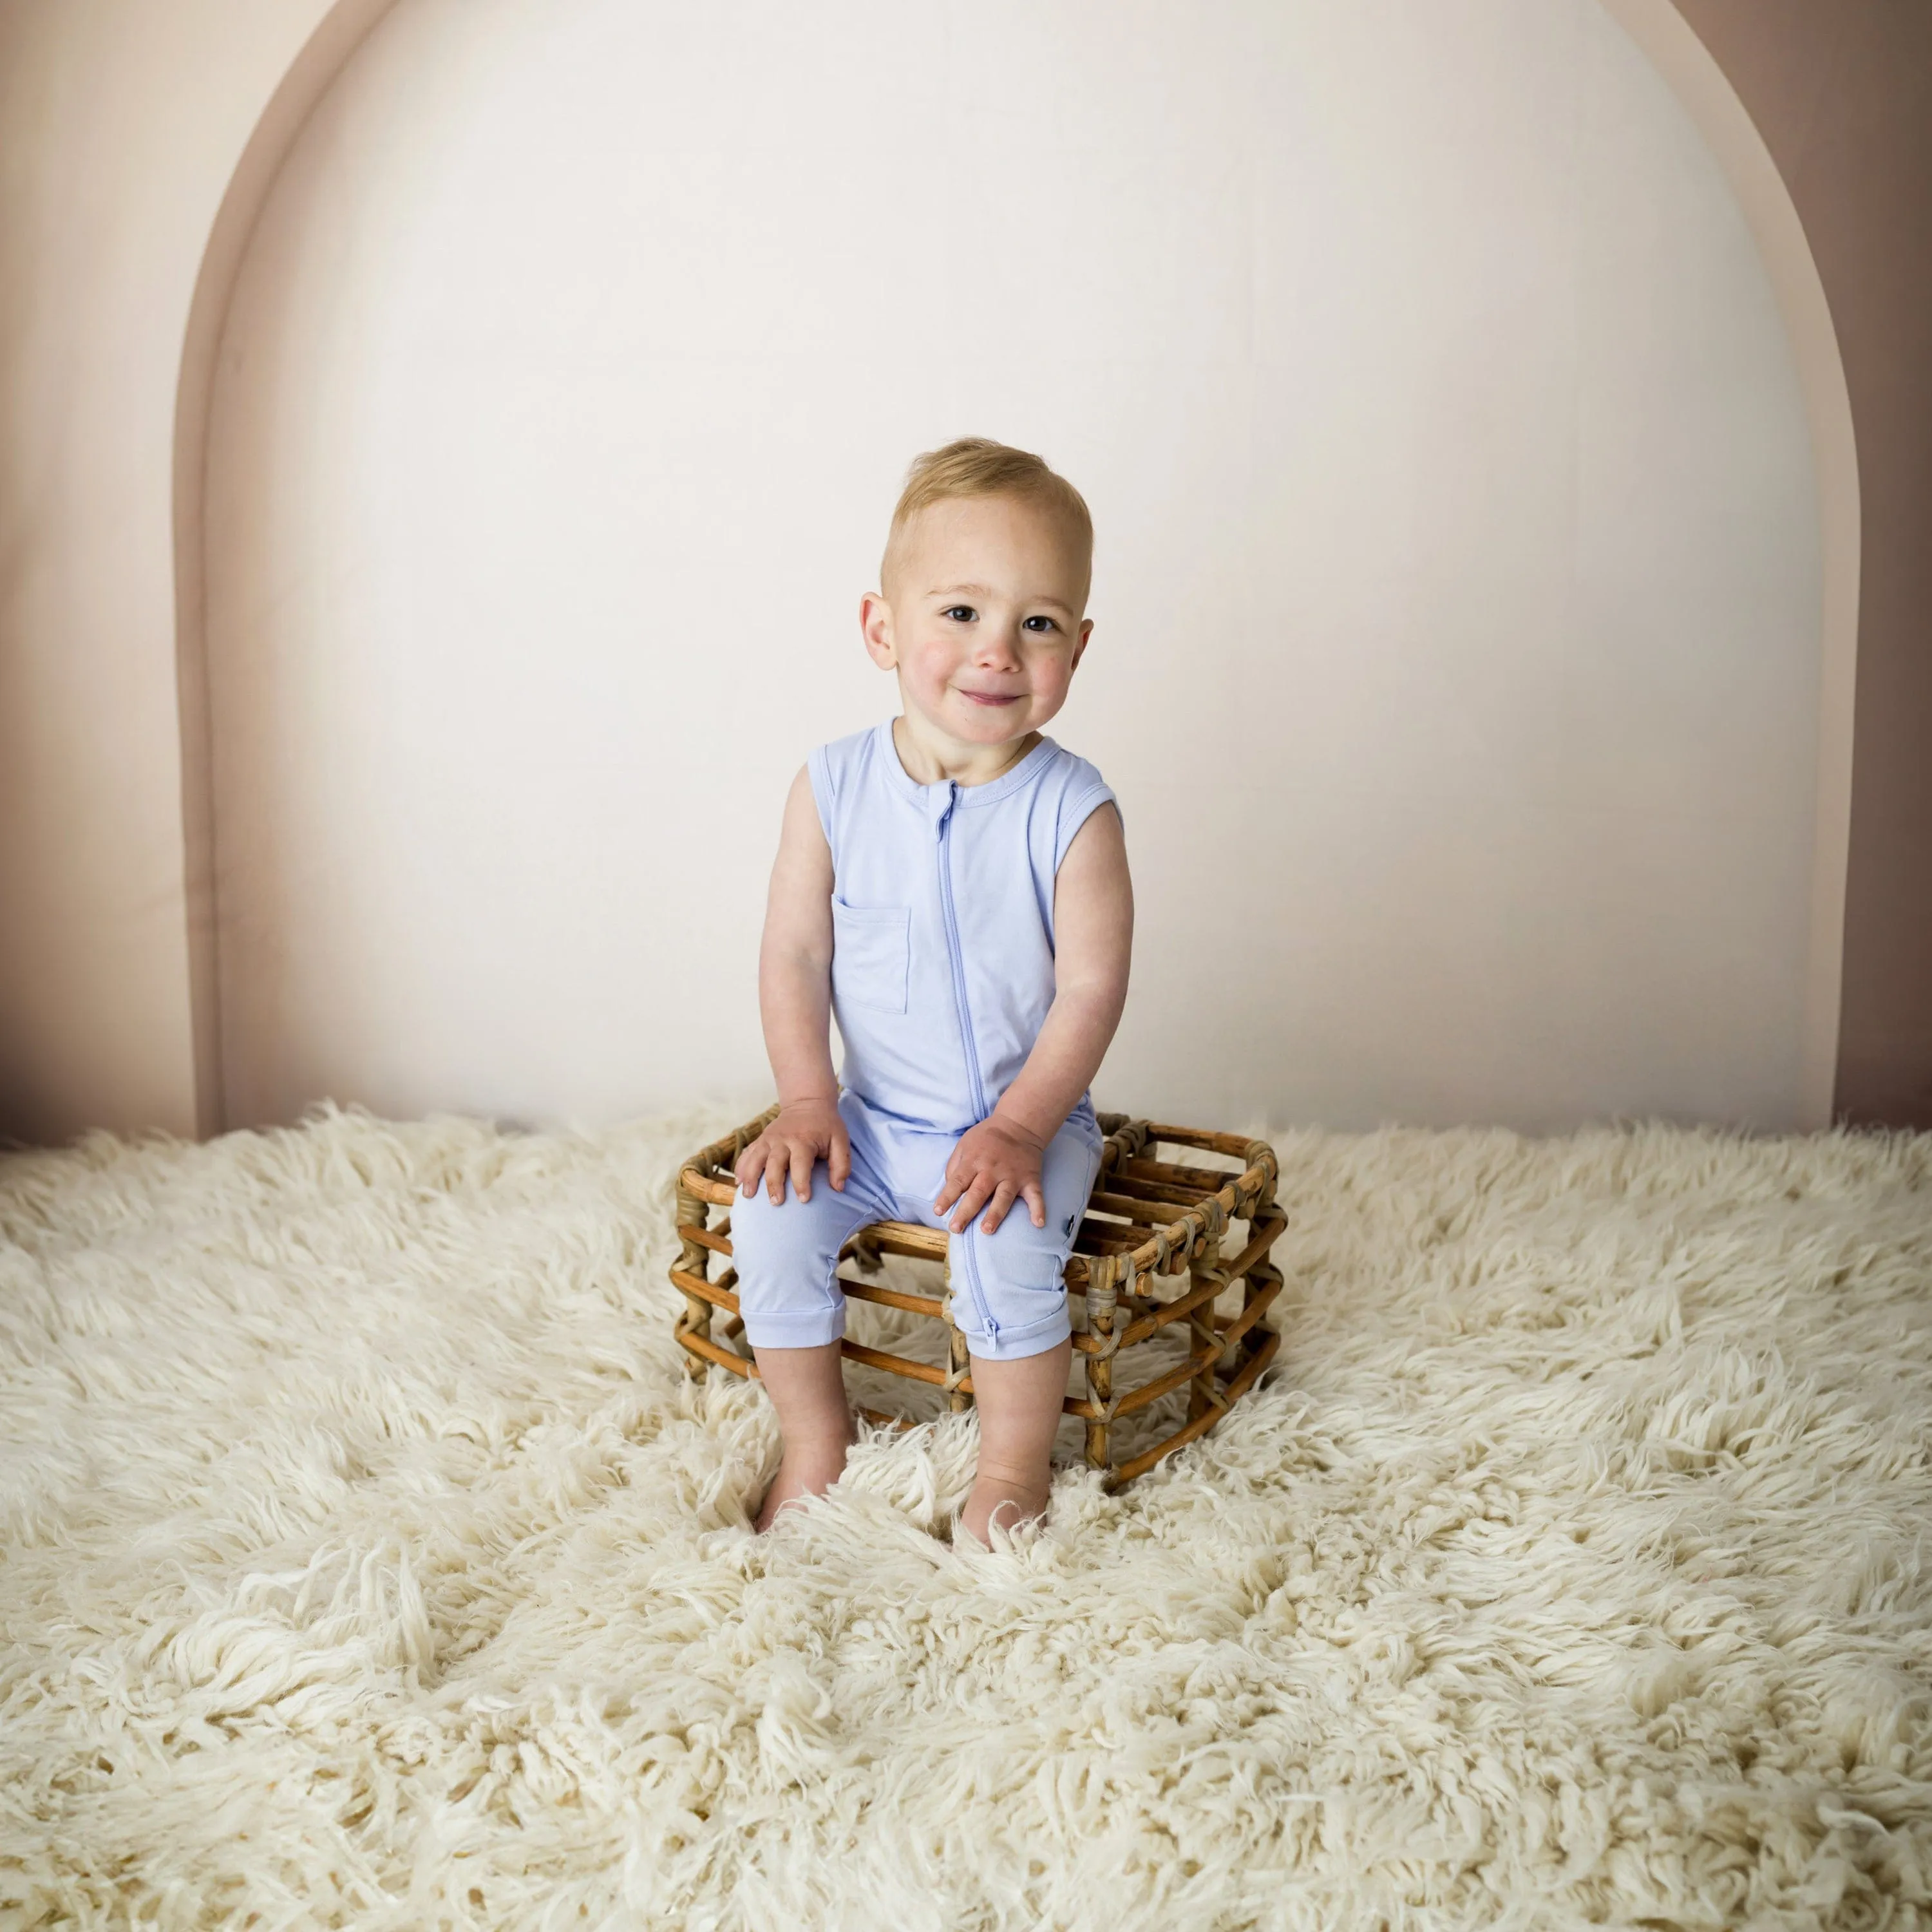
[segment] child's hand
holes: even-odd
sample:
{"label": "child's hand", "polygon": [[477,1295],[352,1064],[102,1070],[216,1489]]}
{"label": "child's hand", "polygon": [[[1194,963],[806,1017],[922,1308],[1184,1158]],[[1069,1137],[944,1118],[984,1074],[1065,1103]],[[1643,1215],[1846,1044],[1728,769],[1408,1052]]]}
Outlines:
{"label": "child's hand", "polygon": [[834,1100],[813,1099],[785,1104],[758,1138],[742,1152],[734,1172],[746,1196],[753,1194],[762,1174],[771,1202],[782,1206],[785,1198],[785,1180],[789,1172],[794,1195],[800,1202],[810,1199],[812,1171],[817,1159],[825,1159],[832,1188],[842,1192],[850,1166],[849,1136]]}
{"label": "child's hand", "polygon": [[934,1204],[934,1213],[944,1213],[955,1200],[959,1205],[949,1226],[952,1234],[962,1233],[982,1206],[992,1203],[982,1230],[993,1234],[1016,1198],[1024,1198],[1036,1228],[1046,1226],[1046,1210],[1041,1174],[1043,1144],[1025,1131],[990,1117],[964,1132],[956,1144],[946,1168],[945,1184]]}

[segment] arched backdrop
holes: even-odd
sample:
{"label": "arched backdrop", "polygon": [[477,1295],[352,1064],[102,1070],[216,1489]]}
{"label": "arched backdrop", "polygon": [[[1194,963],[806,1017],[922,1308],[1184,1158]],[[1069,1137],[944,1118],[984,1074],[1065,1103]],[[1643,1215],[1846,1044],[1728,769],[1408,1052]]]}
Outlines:
{"label": "arched backdrop", "polygon": [[[170,222],[149,222],[146,227],[190,241],[196,219],[209,220],[214,238],[207,248],[176,249],[173,261],[187,261],[200,272],[193,307],[205,343],[210,315],[219,320],[238,238],[248,234],[254,208],[300,118],[302,109],[381,5],[323,7],[286,0],[254,10],[255,42],[244,44],[186,1],[170,18],[175,34],[166,47],[133,46],[106,21],[81,19],[72,11],[8,22],[10,62],[4,64],[23,99],[44,87],[49,73],[92,62],[93,87],[66,99],[66,112],[32,128],[44,164],[40,176],[11,176],[9,194],[53,196],[83,151],[98,172],[103,154],[132,180],[142,177],[152,198],[172,193]],[[98,988],[81,986],[58,965],[71,936],[88,927],[112,926],[117,904],[133,890],[146,918],[165,918],[170,896],[181,910],[194,872],[195,770],[181,773],[190,797],[187,838],[178,842],[176,865],[170,868],[160,846],[144,879],[123,863],[118,874],[110,862],[63,896],[48,886],[76,844],[112,859],[121,850],[113,842],[116,815],[142,808],[139,796],[150,766],[164,786],[168,759],[160,756],[157,708],[138,698],[105,720],[148,754],[148,765],[121,759],[128,782],[118,790],[76,790],[50,836],[44,782],[34,788],[39,814],[10,812],[0,846],[0,879],[12,909],[30,902],[35,914],[50,914],[26,944],[18,920],[8,939],[5,985],[0,988],[4,1063],[0,1076],[7,1102],[0,1130],[55,1138],[77,1124],[192,1125],[195,1072],[184,1053],[180,1075],[167,1071],[168,1037],[190,1043],[189,1003],[167,994],[166,946],[158,928],[155,942],[123,943],[93,962]],[[1832,624],[1845,633],[1845,610],[1856,608],[1856,477],[1851,485],[1852,541],[1847,566],[1844,538],[1844,477],[1833,478],[1830,416],[1844,388],[1822,298],[1787,197],[1760,192],[1771,174],[1761,142],[1754,142],[1733,98],[1662,0],[1614,0],[1613,9],[1689,100],[1729,173],[1765,252],[1797,348],[1825,480],[1840,496],[1826,504],[1823,650],[1826,702],[1814,719],[1825,742],[1824,783],[1817,796],[1817,832],[1813,841],[1812,967],[1805,976],[1810,1018],[1801,1020],[1796,1052],[1802,1067],[1809,1040],[1809,1072],[1800,1071],[1801,1105],[1815,1118],[1824,1112],[1815,1096],[1828,1090],[1831,1054],[1817,1051],[1835,1021],[1836,973],[1817,970],[1819,960],[1836,964],[1834,908],[1830,904],[1834,875],[1842,895],[1844,770],[1833,772],[1834,692],[1849,718],[1850,653],[1842,635],[1833,657]],[[175,453],[165,488],[154,487],[155,465],[136,442],[101,432],[68,456],[70,470],[116,473],[124,484],[128,522],[137,526],[151,503],[178,510],[177,541],[192,540],[198,506],[193,500],[202,426],[195,417],[196,329],[187,326],[192,278],[178,297],[166,293],[165,274],[159,284],[166,298],[148,302],[142,310],[154,339],[164,346],[171,328],[185,346]],[[4,586],[13,681],[17,688],[21,665],[31,676],[50,661],[48,600],[26,598],[17,549]],[[114,730],[95,730],[86,744],[76,716],[50,731],[44,714],[23,734],[18,712],[0,709],[10,751],[40,754],[64,737],[86,754],[113,761]],[[172,757],[185,744],[192,762],[196,739],[194,659],[199,655],[194,568],[184,555],[179,632],[184,658],[182,730],[170,734]],[[104,247],[70,278],[74,300],[89,294],[88,310],[116,309],[98,299],[103,290],[124,296],[143,272],[154,280],[155,254],[126,266]],[[216,204],[182,172],[182,158],[191,146],[167,124],[170,113],[194,122],[196,166],[230,139],[238,162],[218,220],[212,220]],[[22,383],[46,366],[45,339],[12,330],[6,342],[6,400],[14,418],[24,416]],[[85,524],[77,514],[55,534],[61,544],[49,544],[44,527],[35,530],[44,550],[64,546],[70,555],[109,546],[120,536],[97,493]],[[204,988],[215,983],[211,896],[205,892],[196,902],[200,917],[180,920],[182,964],[191,953],[201,966]],[[202,1126],[217,1124],[223,1112],[220,1071],[213,1063],[205,1024],[200,1076]],[[117,1027],[123,1031],[140,1024],[152,1070],[130,1082],[125,1056],[116,1063]],[[85,622],[69,622],[62,642],[83,674],[104,652]],[[12,508],[18,504],[22,479],[17,450],[0,484]],[[69,346],[68,363],[84,370],[90,353],[98,361],[108,345],[91,345],[84,338]],[[248,108],[249,94],[279,73],[284,77],[265,111]],[[39,246],[39,231],[32,223],[15,224],[14,255]],[[182,84],[170,91],[156,83],[156,69],[171,57]],[[106,982],[117,970],[134,998],[106,998]],[[99,1073],[77,1078],[84,1035]],[[197,58],[195,47],[220,40],[226,60]],[[111,80],[118,62],[128,69],[129,86],[116,95]],[[123,602],[137,613],[144,591],[137,580]],[[308,22],[320,22],[304,53],[293,60]],[[52,767],[42,757],[31,776],[44,782]],[[174,1031],[157,1020],[178,1010],[181,1024]],[[54,287],[46,306],[57,310],[64,289]],[[1838,458],[1849,447],[1848,424],[1838,439]],[[29,760],[14,759],[16,778],[26,772]],[[213,1004],[204,998],[192,1010],[204,1016]],[[125,342],[112,344],[115,354],[125,362]],[[9,124],[17,128],[32,118],[15,114]],[[1850,767],[1842,745],[1836,754],[1840,767]],[[1838,616],[1833,615],[1835,544]],[[202,832],[212,832],[212,820],[202,814]],[[118,560],[127,557],[125,543],[112,550]],[[50,278],[43,274],[37,284],[44,294]],[[274,54],[278,35],[289,53]],[[167,1099],[170,1081],[181,1100]],[[206,176],[218,187],[226,176]],[[1824,318],[1822,344],[1815,324]],[[1801,313],[1809,300],[1810,321]]]}
{"label": "arched backdrop", "polygon": [[1421,9],[1327,0],[1136,14],[1070,5],[647,8],[401,0],[346,66],[284,164],[238,273],[213,394],[207,472],[208,637],[226,1118],[278,1121],[326,1092],[405,1115],[448,1104],[518,1118],[596,1118],[764,1086],[754,970],[764,884],[784,789],[809,746],[894,708],[855,632],[899,472],[914,451],[971,430],[1043,450],[1089,494],[1099,530],[1093,644],[1055,733],[1098,762],[1123,798],[1142,910],[1130,1011],[1097,1086],[1102,1103],[1201,1120],[1561,1123],[1610,1112],[1798,1122],[1816,818],[1820,577],[1815,478],[1798,377],[1772,286],[1736,196],[1677,96],[1596,0]]}

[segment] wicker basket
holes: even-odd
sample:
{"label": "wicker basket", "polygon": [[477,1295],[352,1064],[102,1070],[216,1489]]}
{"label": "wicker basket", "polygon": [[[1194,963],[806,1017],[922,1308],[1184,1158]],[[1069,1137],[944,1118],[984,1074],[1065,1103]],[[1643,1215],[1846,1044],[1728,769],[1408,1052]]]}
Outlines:
{"label": "wicker basket", "polygon": [[[1063,1410],[1085,1422],[1085,1460],[1117,1486],[1209,1430],[1254,1383],[1276,1352],[1280,1336],[1259,1322],[1282,1282],[1268,1256],[1287,1223],[1275,1200],[1277,1160],[1266,1142],[1104,1113],[1097,1116],[1106,1139],[1100,1168],[1064,1274],[1076,1329],[1072,1346],[1084,1360],[1085,1396],[1067,1396]],[[777,1112],[776,1106],[694,1155],[680,1174],[676,1206],[681,1252],[670,1277],[685,1298],[676,1333],[696,1376],[714,1364],[744,1378],[759,1374],[744,1339],[732,1268],[710,1278],[710,1257],[731,1255],[728,1211],[736,1196],[735,1162]],[[973,1391],[967,1338],[952,1322],[945,1231],[887,1220],[860,1228],[842,1249],[840,1260],[875,1273],[882,1254],[938,1264],[933,1293],[912,1294],[840,1273],[837,1277],[848,1298],[909,1312],[947,1324],[949,1345],[946,1367],[844,1340],[848,1360],[944,1389],[955,1411],[971,1406]],[[1116,1466],[1112,1457],[1112,1426],[1186,1383],[1191,1383],[1186,1420],[1170,1435]],[[1184,1362],[1135,1383],[1130,1364],[1174,1322],[1187,1324],[1190,1348]],[[1245,1164],[1237,1173],[1154,1157],[1162,1147],[1232,1158]],[[1223,1312],[1215,1305],[1238,1288],[1240,1306]],[[717,1310],[725,1312],[721,1337],[712,1330]],[[874,1420],[901,1420],[862,1410]]]}

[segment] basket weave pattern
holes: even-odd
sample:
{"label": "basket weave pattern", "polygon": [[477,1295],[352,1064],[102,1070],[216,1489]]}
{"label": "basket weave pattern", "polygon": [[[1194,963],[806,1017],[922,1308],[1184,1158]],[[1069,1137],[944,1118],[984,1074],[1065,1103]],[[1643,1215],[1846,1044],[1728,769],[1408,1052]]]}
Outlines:
{"label": "basket weave pattern", "polygon": [[[1276,1352],[1280,1336],[1260,1322],[1283,1280],[1267,1257],[1287,1223],[1275,1200],[1277,1160],[1266,1142],[1102,1112],[1102,1160],[1063,1276],[1077,1320],[1072,1346],[1084,1358],[1085,1396],[1066,1396],[1063,1411],[1085,1423],[1085,1461],[1118,1486],[1206,1432],[1254,1383]],[[678,1176],[676,1207],[681,1251],[669,1274],[685,1302],[675,1330],[692,1375],[702,1378],[711,1365],[754,1379],[759,1372],[744,1341],[729,1234],[737,1158],[776,1114],[776,1106],[692,1156]],[[912,1294],[840,1273],[836,1278],[848,1297],[940,1320],[950,1331],[946,1368],[844,1340],[846,1359],[944,1389],[954,1411],[970,1407],[974,1396],[967,1338],[954,1322],[945,1231],[884,1220],[858,1230],[841,1250],[840,1262],[874,1270],[884,1253],[938,1265],[937,1292]],[[1112,1460],[1112,1425],[1185,1383],[1191,1383],[1186,1421],[1170,1436],[1117,1466]],[[1132,1358],[1173,1322],[1188,1324],[1190,1353],[1178,1366],[1126,1388]],[[1154,1157],[1162,1145],[1233,1157],[1246,1165],[1234,1173]],[[1240,1306],[1222,1314],[1215,1304],[1238,1284]],[[1229,1255],[1230,1223],[1246,1222],[1247,1235]],[[709,1271],[714,1254],[727,1264],[715,1280]],[[718,1334],[712,1326],[718,1311],[727,1317]]]}

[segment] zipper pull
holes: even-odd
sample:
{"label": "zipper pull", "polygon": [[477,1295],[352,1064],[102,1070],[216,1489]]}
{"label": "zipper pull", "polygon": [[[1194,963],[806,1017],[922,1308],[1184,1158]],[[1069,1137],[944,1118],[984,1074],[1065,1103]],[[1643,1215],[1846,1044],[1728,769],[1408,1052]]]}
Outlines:
{"label": "zipper pull", "polygon": [[936,839],[943,839],[947,824],[956,801],[957,782],[948,780],[945,802],[936,814],[934,821]]}

